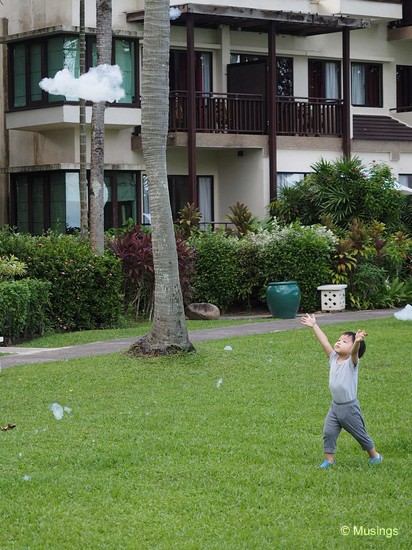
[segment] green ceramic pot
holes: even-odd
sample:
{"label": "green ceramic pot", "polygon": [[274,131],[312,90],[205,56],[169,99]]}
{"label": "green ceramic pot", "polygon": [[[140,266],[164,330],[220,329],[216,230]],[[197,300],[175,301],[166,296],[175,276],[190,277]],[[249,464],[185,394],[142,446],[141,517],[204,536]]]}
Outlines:
{"label": "green ceramic pot", "polygon": [[295,318],[299,308],[301,297],[301,293],[296,281],[285,281],[281,282],[270,282],[266,291],[266,298],[269,309],[273,317],[285,319]]}

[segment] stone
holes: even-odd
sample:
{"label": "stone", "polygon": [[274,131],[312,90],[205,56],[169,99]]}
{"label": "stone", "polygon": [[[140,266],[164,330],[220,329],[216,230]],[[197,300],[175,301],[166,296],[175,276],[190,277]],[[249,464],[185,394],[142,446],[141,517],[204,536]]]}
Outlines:
{"label": "stone", "polygon": [[208,303],[191,303],[186,307],[185,312],[188,319],[193,320],[217,320],[220,316],[220,310],[216,305]]}

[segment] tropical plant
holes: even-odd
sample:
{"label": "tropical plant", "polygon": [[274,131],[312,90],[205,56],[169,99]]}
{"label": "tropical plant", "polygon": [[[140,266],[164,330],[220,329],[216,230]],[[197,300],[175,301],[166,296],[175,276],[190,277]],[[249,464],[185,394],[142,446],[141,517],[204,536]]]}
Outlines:
{"label": "tropical plant", "polygon": [[383,223],[391,230],[401,230],[407,218],[408,204],[408,199],[395,190],[395,179],[387,165],[381,164],[372,164],[369,169],[362,165],[361,160],[357,157],[344,157],[333,162],[322,159],[311,166],[313,171],[301,182],[297,182],[293,187],[282,189],[277,200],[269,205],[270,214],[276,216],[285,223],[290,223],[296,220],[300,221],[305,225],[323,222],[327,217],[328,225],[347,230],[354,219],[369,224],[376,220]]}
{"label": "tropical plant", "polygon": [[235,225],[237,231],[240,236],[244,236],[248,232],[253,230],[253,227],[256,220],[251,212],[246,205],[238,201],[236,204],[230,207],[231,214],[227,214],[227,218]]}
{"label": "tropical plant", "polygon": [[193,230],[199,228],[200,221],[202,217],[202,213],[200,212],[199,208],[196,207],[194,203],[188,203],[177,213],[179,214],[178,225],[181,231],[182,237],[187,239],[190,235]]}
{"label": "tropical plant", "polygon": [[27,267],[25,263],[18,260],[16,256],[12,255],[8,257],[0,257],[0,281],[13,279],[17,277],[23,277],[27,271]]}
{"label": "tropical plant", "polygon": [[[135,226],[132,230],[109,241],[109,246],[120,260],[126,277],[125,282],[125,288],[126,304],[131,303],[136,317],[142,315],[147,318],[151,319],[153,315],[155,282],[155,277],[152,242],[152,234],[147,231],[142,231],[139,226]],[[184,303],[188,304],[191,298],[191,284],[194,271],[194,250],[184,241],[179,236],[176,241],[179,275]]]}

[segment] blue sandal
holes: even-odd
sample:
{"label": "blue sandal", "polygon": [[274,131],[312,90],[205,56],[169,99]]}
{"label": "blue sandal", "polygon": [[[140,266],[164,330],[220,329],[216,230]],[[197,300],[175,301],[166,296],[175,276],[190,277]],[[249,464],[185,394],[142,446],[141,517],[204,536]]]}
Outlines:
{"label": "blue sandal", "polygon": [[377,457],[370,458],[369,461],[370,464],[374,464],[382,462],[383,458],[382,455],[379,454]]}

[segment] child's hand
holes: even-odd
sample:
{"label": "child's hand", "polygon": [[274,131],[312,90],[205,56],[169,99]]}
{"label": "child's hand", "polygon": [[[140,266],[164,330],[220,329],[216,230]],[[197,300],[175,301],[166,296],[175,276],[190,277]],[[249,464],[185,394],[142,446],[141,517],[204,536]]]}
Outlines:
{"label": "child's hand", "polygon": [[316,325],[316,320],[315,315],[305,314],[301,319],[301,323],[311,328],[315,325]]}
{"label": "child's hand", "polygon": [[367,334],[365,330],[358,330],[355,336],[355,341],[358,342],[363,341]]}

